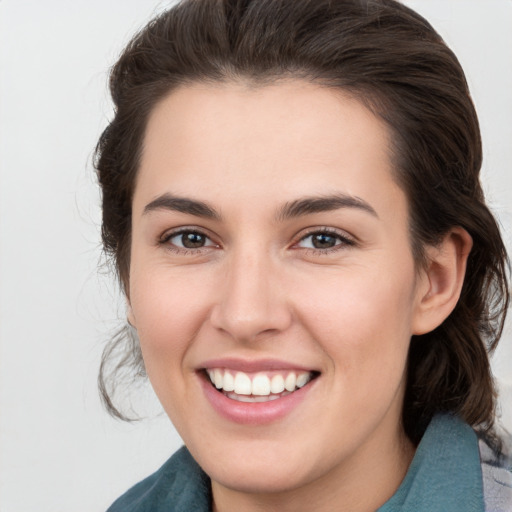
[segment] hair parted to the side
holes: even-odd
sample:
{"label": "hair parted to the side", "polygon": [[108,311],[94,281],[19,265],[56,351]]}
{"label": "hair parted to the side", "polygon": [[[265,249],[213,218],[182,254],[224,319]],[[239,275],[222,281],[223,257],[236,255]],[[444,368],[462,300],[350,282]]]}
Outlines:
{"label": "hair parted to the side", "polygon": [[[408,363],[408,380],[403,412],[404,427],[409,437],[416,443],[433,414],[451,410],[472,425],[487,429],[493,425],[495,397],[488,353],[494,350],[501,334],[509,298],[507,277],[508,257],[496,222],[485,203],[479,179],[482,153],[478,121],[463,72],[455,56],[425,19],[394,0],[184,0],[149,23],[128,45],[112,70],[110,84],[116,114],[98,142],[95,161],[103,196],[102,238],[105,250],[113,259],[123,288],[128,291],[130,256],[131,205],[147,118],[157,103],[177,87],[192,82],[224,82],[241,81],[256,87],[287,78],[298,78],[345,91],[357,98],[387,123],[393,140],[392,155],[397,181],[408,197],[410,209],[411,246],[418,265],[425,264],[423,247],[437,243],[452,227],[462,226],[474,240],[461,297],[451,316],[435,331],[412,339]],[[118,375],[128,371],[140,375],[143,364],[139,348],[122,336],[115,337],[105,349],[99,380],[104,402],[113,415],[126,419],[110,399]],[[111,367],[109,359],[116,353],[121,354]]]}

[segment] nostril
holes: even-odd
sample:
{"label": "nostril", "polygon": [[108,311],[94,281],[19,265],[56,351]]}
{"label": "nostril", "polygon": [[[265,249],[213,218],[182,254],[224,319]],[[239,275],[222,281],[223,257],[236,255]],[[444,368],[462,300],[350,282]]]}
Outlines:
{"label": "nostril", "polygon": [[215,307],[210,316],[210,323],[215,329],[228,335],[235,340],[240,342],[247,343],[278,335],[289,327],[292,322],[292,315],[285,307],[277,304],[273,308],[260,306],[255,304],[250,308],[241,307],[240,305],[230,305],[223,304]]}

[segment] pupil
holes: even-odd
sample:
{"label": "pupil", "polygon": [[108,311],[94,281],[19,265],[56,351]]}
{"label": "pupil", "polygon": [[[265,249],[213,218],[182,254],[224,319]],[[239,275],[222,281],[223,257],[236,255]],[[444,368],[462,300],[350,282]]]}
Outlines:
{"label": "pupil", "polygon": [[204,236],[198,233],[186,233],[182,235],[182,242],[184,247],[189,248],[196,248],[203,247],[205,242]]}
{"label": "pupil", "polygon": [[320,233],[313,236],[313,246],[316,248],[330,248],[335,246],[336,242],[335,238],[331,235],[325,234]]}

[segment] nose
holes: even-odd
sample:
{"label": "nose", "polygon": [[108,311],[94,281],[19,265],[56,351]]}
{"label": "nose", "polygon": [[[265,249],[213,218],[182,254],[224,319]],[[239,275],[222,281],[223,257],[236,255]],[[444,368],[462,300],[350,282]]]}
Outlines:
{"label": "nose", "polygon": [[287,329],[292,321],[291,309],[288,304],[285,289],[281,281],[279,267],[268,255],[253,253],[249,254],[240,252],[226,261],[226,274],[216,302],[211,311],[211,322],[214,328],[221,330],[240,342],[251,342],[264,337],[275,335]]}

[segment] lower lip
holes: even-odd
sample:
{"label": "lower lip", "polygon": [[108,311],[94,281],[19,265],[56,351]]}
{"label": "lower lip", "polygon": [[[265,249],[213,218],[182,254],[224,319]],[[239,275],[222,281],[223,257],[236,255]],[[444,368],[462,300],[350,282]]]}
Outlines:
{"label": "lower lip", "polygon": [[277,399],[265,402],[241,402],[229,398],[212,386],[209,380],[200,376],[200,380],[205,394],[208,400],[216,412],[225,418],[233,422],[246,425],[260,425],[274,422],[284,417],[293,411],[302,402],[316,380],[312,381],[305,386],[289,394]]}

